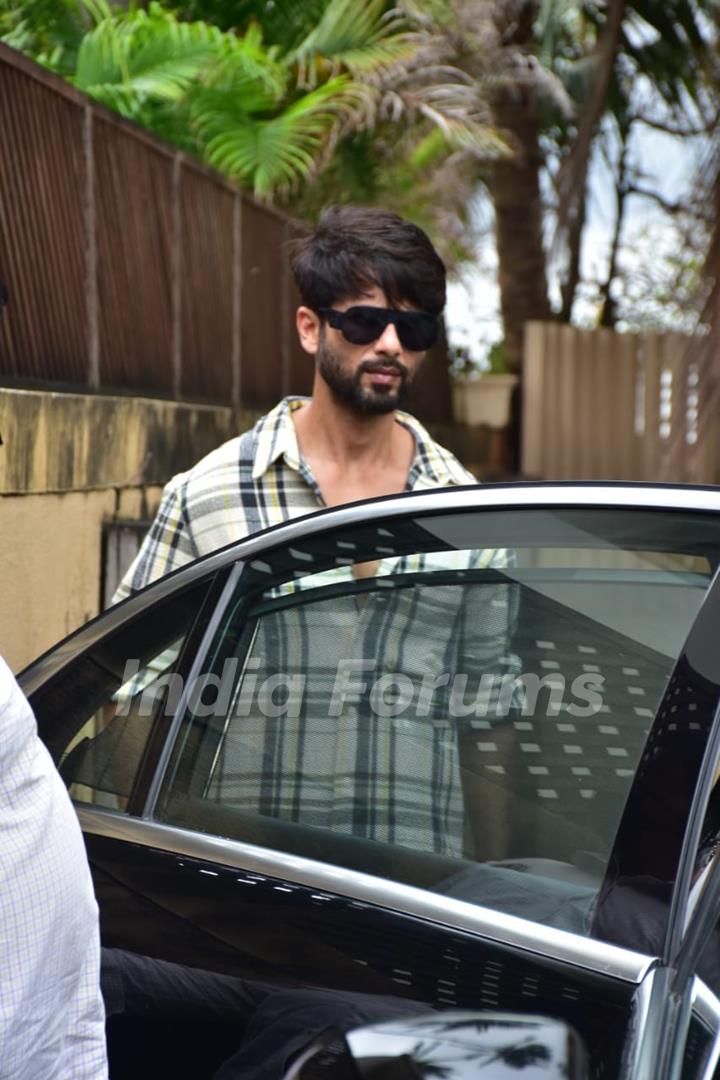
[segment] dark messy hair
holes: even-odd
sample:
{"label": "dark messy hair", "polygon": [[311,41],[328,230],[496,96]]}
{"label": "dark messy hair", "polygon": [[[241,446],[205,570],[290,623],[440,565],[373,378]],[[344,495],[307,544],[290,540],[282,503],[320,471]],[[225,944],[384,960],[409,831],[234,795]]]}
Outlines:
{"label": "dark messy hair", "polygon": [[403,302],[434,315],[439,315],[444,308],[446,295],[445,266],[424,231],[394,213],[376,208],[353,206],[331,206],[324,210],[316,227],[310,234],[291,243],[291,266],[303,304],[315,310],[332,306],[336,302],[356,297],[376,285],[382,290],[391,305],[397,307]]}

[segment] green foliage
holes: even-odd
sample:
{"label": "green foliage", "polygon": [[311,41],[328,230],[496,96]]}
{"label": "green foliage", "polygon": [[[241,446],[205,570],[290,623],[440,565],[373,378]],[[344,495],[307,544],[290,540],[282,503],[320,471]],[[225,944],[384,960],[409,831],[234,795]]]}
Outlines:
{"label": "green foliage", "polygon": [[488,351],[486,372],[489,374],[507,374],[508,372],[506,349],[504,341],[498,341],[493,344]]}
{"label": "green foliage", "polygon": [[229,93],[204,89],[193,104],[192,112],[197,130],[205,146],[205,154],[208,162],[228,175],[246,183],[251,181],[258,196],[266,196],[283,184],[291,183],[298,176],[306,174],[312,169],[315,155],[336,121],[338,113],[349,107],[352,100],[352,87],[348,76],[338,76],[312,91],[303,95],[268,119],[256,118],[245,110],[243,101]]}
{"label": "green foliage", "polygon": [[[145,9],[132,3],[125,9],[106,0],[58,0],[62,20],[49,0],[0,0],[1,27],[5,40],[27,51],[102,103],[199,155],[264,198],[307,177],[317,166],[334,136],[371,108],[373,89],[358,82],[355,73],[372,74],[412,54],[415,46],[396,18],[385,18],[384,0],[326,0],[321,4],[300,5],[281,0],[270,6],[276,19],[282,11],[291,30],[282,44],[265,44],[260,22],[249,20],[241,32],[221,29],[201,19],[185,20],[156,0]],[[263,5],[244,5],[245,15],[262,14]],[[314,24],[307,19],[313,12],[318,16]]]}
{"label": "green foliage", "polygon": [[375,73],[379,68],[411,57],[417,49],[416,44],[404,32],[404,23],[399,17],[385,14],[385,0],[370,0],[362,5],[355,0],[330,0],[318,21],[296,48],[289,53],[288,59],[300,66],[300,83],[315,86],[321,76],[322,65],[329,61],[336,70],[341,67],[356,75],[362,73]]}
{"label": "green foliage", "polygon": [[134,119],[152,121],[152,114],[144,108],[151,102],[178,102],[183,100],[208,61],[218,54],[223,44],[223,35],[217,29],[202,22],[188,23],[180,22],[153,0],[147,9],[132,9],[119,17],[105,0],[82,0],[95,25],[83,37],[78,49],[76,67],[72,79],[75,85],[104,104]]}
{"label": "green foliage", "polygon": [[[95,98],[208,162],[264,198],[281,198],[300,214],[316,212],[325,200],[385,201],[437,232],[438,187],[432,179],[454,155],[462,159],[454,168],[457,177],[470,159],[507,153],[507,147],[475,105],[475,92],[467,78],[447,64],[437,65],[422,12],[401,14],[386,0],[186,0],[178,12],[160,0],[123,6],[110,0],[0,0],[0,28],[7,38]],[[453,204],[454,223],[444,230],[446,256],[452,261],[469,254],[472,246],[461,238],[466,223],[462,207]]]}
{"label": "green foliage", "polygon": [[[313,218],[328,201],[383,203],[427,228],[451,266],[474,255],[471,203],[488,176],[488,163],[511,152],[512,137],[496,131],[493,108],[498,92],[508,93],[539,117],[541,163],[552,175],[573,150],[584,109],[597,85],[598,47],[610,10],[604,0],[537,0],[520,6],[501,0],[162,0],[118,2],[111,0],[0,0],[0,38],[71,80],[79,88],[231,176],[263,198],[280,201],[297,215]],[[711,80],[710,20],[718,0],[629,0],[604,111],[624,123],[630,112],[634,89],[644,77],[670,109],[680,112],[689,100],[700,101]],[[529,39],[518,39],[517,27],[530,11]],[[498,26],[511,8],[515,15],[500,32]],[[607,130],[607,123],[595,135],[590,149]]]}
{"label": "green foliage", "polygon": [[64,73],[72,70],[78,43],[86,27],[83,21],[83,14],[74,0],[0,0],[0,39],[9,46],[33,56],[39,63]]}
{"label": "green foliage", "polygon": [[264,39],[271,44],[279,47],[285,52],[290,51],[302,41],[312,27],[320,20],[327,5],[327,0],[231,0],[183,0],[177,7],[181,17],[188,19],[203,19],[225,30],[232,29],[242,33],[250,23],[255,22],[262,26]]}

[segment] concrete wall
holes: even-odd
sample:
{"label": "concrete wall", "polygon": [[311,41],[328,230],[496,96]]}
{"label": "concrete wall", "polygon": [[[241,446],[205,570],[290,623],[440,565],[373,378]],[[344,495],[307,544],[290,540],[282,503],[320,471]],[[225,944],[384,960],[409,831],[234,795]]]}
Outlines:
{"label": "concrete wall", "polygon": [[0,651],[15,671],[100,610],[103,526],[111,522],[151,520],[165,482],[176,472],[188,467],[206,453],[253,422],[254,415],[234,416],[231,409],[187,405],[148,399],[77,395],[0,388]]}
{"label": "concrete wall", "polygon": [[[0,388],[0,653],[16,671],[100,611],[103,575],[103,530],[109,523],[149,522],[155,513],[164,483],[175,473],[191,466],[210,450],[254,423],[258,413],[132,397],[115,397]],[[433,435],[455,452],[481,478],[488,470],[488,429],[470,429],[463,425],[431,426]]]}
{"label": "concrete wall", "polygon": [[146,505],[155,507],[161,488],[151,488],[141,491],[127,490],[119,494],[113,489],[25,495],[3,495],[0,499],[0,549],[2,553],[2,572],[0,578],[0,651],[13,669],[18,670],[46,648],[98,613],[100,605],[101,543],[104,523],[114,520],[120,511],[124,518],[132,520],[143,517],[137,511],[143,495]]}

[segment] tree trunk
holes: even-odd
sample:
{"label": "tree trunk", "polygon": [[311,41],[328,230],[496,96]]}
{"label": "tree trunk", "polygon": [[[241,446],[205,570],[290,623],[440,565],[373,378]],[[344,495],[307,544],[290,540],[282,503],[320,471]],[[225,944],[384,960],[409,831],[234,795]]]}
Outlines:
{"label": "tree trunk", "polygon": [[628,145],[631,125],[619,123],[620,149],[615,187],[616,218],[611,245],[606,282],[599,288],[602,301],[599,325],[614,330],[617,320],[617,306],[612,294],[612,288],[617,274],[618,258],[624,222],[628,192]]}
{"label": "tree trunk", "polygon": [[561,286],[561,307],[558,318],[561,322],[570,323],[575,299],[580,279],[580,264],[582,241],[586,223],[587,203],[587,191],[585,187],[578,198],[575,213],[568,226],[567,233],[568,263],[567,272]]}
{"label": "tree trunk", "polygon": [[546,272],[546,256],[543,243],[543,210],[539,178],[542,156],[538,141],[537,122],[533,105],[519,86],[510,91],[516,99],[496,102],[494,112],[496,126],[508,134],[515,150],[514,157],[494,163],[491,192],[494,205],[502,314],[508,370],[514,373],[521,373],[524,327],[528,319],[547,319],[551,317]]}

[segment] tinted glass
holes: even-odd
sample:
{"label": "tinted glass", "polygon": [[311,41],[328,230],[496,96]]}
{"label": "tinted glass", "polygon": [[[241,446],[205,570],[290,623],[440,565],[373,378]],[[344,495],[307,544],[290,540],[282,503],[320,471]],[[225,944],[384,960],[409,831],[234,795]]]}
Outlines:
{"label": "tinted glass", "polygon": [[72,795],[78,801],[125,811],[155,723],[166,718],[177,704],[182,683],[182,650],[208,590],[206,582],[144,610],[139,618],[100,639],[30,699],[37,717],[40,733],[47,744]]}
{"label": "tinted glass", "polygon": [[692,1013],[689,1024],[682,1065],[681,1080],[699,1080],[706,1075],[706,1070],[714,1039],[714,1033],[697,1014]]}
{"label": "tinted glass", "polygon": [[598,511],[512,511],[438,516],[338,531],[266,554],[246,567],[200,681],[191,690],[191,706],[159,803],[160,818],[401,881],[580,932],[588,932],[590,911],[606,869],[625,804],[655,711],[714,571],[718,539],[713,521],[699,515]]}

